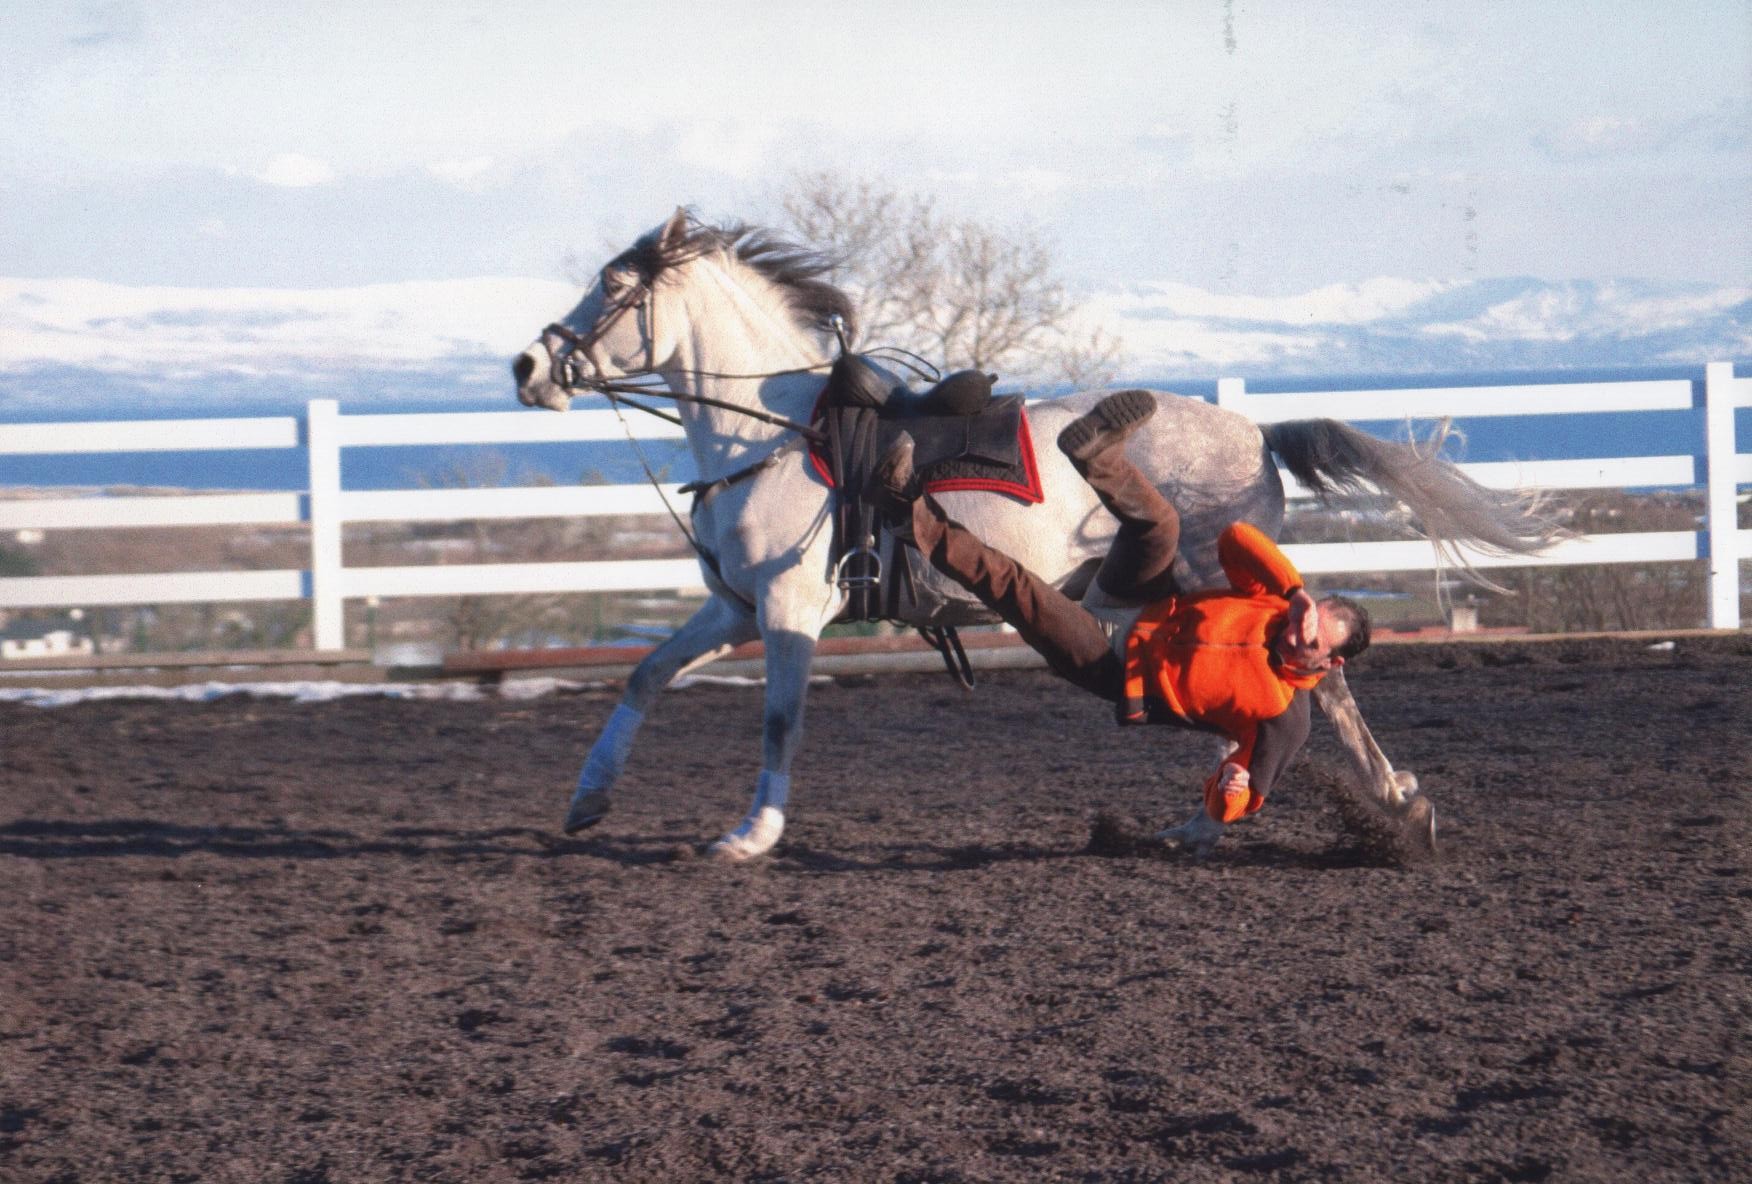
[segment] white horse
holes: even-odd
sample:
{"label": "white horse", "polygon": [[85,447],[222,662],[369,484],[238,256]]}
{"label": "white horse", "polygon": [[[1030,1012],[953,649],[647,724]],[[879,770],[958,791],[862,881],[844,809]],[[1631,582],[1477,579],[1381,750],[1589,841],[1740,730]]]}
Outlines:
{"label": "white horse", "polygon": [[[808,420],[840,343],[833,325],[856,322],[849,297],[825,280],[826,260],[756,227],[710,227],[679,211],[605,266],[580,303],[513,362],[520,402],[565,411],[575,393],[633,377],[659,376],[673,397],[701,481],[735,478],[695,503],[691,523],[710,597],[689,621],[638,665],[582,768],[565,822],[568,834],[602,819],[639,727],[660,691],[679,674],[758,637],[764,642],[766,675],[762,766],[746,817],[711,846],[714,855],[740,861],[768,852],[782,835],[814,646],[845,603],[831,564],[833,493],[797,446],[797,424]],[[1201,400],[1159,393],[1157,413],[1129,444],[1130,455],[1184,515],[1178,581],[1185,589],[1223,584],[1214,542],[1226,524],[1246,519],[1275,537],[1282,524],[1284,495],[1273,452],[1307,485],[1344,497],[1383,490],[1406,504],[1438,547],[1461,541],[1514,553],[1538,550],[1551,533],[1521,499],[1480,488],[1427,448],[1381,441],[1328,419],[1260,427]],[[1033,505],[991,493],[948,493],[940,498],[952,516],[1047,580],[1062,585],[1104,553],[1116,524],[1063,456],[1048,443],[1036,457],[1045,500]],[[1415,778],[1395,772],[1364,726],[1341,672],[1333,672],[1316,692],[1370,798],[1387,816],[1403,816],[1417,799]],[[992,621],[984,607],[930,569],[921,601],[945,606],[919,625]],[[1036,441],[1050,441],[1105,391],[1030,404],[1027,413]],[[1091,582],[1083,602],[1097,610],[1100,593]]]}

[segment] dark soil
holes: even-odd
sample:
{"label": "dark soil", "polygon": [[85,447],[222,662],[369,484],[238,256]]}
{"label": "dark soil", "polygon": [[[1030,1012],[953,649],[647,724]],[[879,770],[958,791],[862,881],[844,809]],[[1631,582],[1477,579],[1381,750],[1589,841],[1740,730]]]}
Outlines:
{"label": "dark soil", "polygon": [[939,675],[839,680],[815,688],[787,836],[774,858],[727,868],[697,854],[745,809],[759,759],[759,690],[702,686],[671,693],[652,715],[609,820],[574,840],[557,831],[570,785],[612,691],[476,704],[359,699],[317,706],[234,697],[204,705],[112,702],[48,710],[0,705],[0,1179],[11,1181],[939,1181],[1680,1181],[1752,1179],[1750,791],[1752,641],[1745,637],[1646,642],[1376,648],[1350,679],[1387,752],[1441,804],[1443,859],[1398,863],[1346,828],[1332,789],[1341,766],[1326,726],[1270,805],[1200,864],[1140,840],[1191,812],[1214,745],[1195,734],[1114,729],[1103,706],[1035,672],[989,674],[970,698]]}

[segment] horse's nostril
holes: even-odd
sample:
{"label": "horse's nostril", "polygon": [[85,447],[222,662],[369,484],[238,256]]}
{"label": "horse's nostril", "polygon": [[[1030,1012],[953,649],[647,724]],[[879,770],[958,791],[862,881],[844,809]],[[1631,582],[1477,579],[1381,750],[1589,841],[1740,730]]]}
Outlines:
{"label": "horse's nostril", "polygon": [[534,373],[535,365],[535,360],[529,353],[522,354],[513,362],[512,369],[515,381],[520,386],[526,383]]}

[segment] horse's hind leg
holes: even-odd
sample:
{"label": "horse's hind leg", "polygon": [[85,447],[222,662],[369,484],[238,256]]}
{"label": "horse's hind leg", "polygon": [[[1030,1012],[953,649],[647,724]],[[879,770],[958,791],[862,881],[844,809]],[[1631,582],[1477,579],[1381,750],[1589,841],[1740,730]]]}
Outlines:
{"label": "horse's hind leg", "polygon": [[1433,804],[1419,795],[1417,780],[1410,772],[1395,770],[1372,736],[1349,689],[1342,670],[1335,668],[1315,687],[1314,696],[1336,731],[1353,771],[1369,802],[1388,815],[1401,820],[1407,830],[1408,838],[1433,851],[1435,846],[1435,817]]}
{"label": "horse's hind leg", "polygon": [[735,645],[755,638],[757,631],[753,615],[714,595],[679,630],[642,660],[631,674],[621,700],[593,746],[582,769],[562,829],[572,834],[601,820],[610,807],[610,791],[623,770],[637,732],[651,703],[681,670],[708,656],[719,656]]}

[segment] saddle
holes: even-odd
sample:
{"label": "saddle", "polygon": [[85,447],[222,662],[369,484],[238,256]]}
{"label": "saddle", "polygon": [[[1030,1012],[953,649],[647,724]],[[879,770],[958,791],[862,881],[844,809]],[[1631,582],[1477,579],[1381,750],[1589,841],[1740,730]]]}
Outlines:
{"label": "saddle", "polygon": [[822,406],[865,407],[876,411],[880,417],[939,416],[976,416],[992,402],[996,375],[969,369],[952,373],[922,393],[915,393],[893,373],[866,355],[844,353],[834,362],[822,400]]}
{"label": "saddle", "polygon": [[956,371],[924,392],[915,392],[890,371],[865,355],[847,354],[837,360],[811,417],[828,438],[811,449],[811,458],[820,476],[839,492],[841,503],[858,500],[871,467],[902,431],[911,434],[915,443],[914,465],[927,492],[974,490],[1007,494],[1033,505],[1044,498],[1021,395],[996,396],[991,392],[997,376],[974,370]]}
{"label": "saddle", "polygon": [[[836,361],[813,417],[826,442],[811,449],[811,459],[818,472],[836,492],[834,558],[837,580],[848,597],[839,621],[899,620],[918,602],[917,553],[888,539],[886,562],[879,551],[875,511],[861,497],[874,466],[903,430],[915,441],[914,464],[926,492],[977,490],[1000,493],[1031,503],[1042,502],[1043,494],[1021,395],[993,396],[996,376],[973,370],[957,371],[923,392],[914,392],[894,374],[867,356],[847,353]],[[951,673],[971,688],[972,672],[951,626],[918,630],[943,654]]]}

